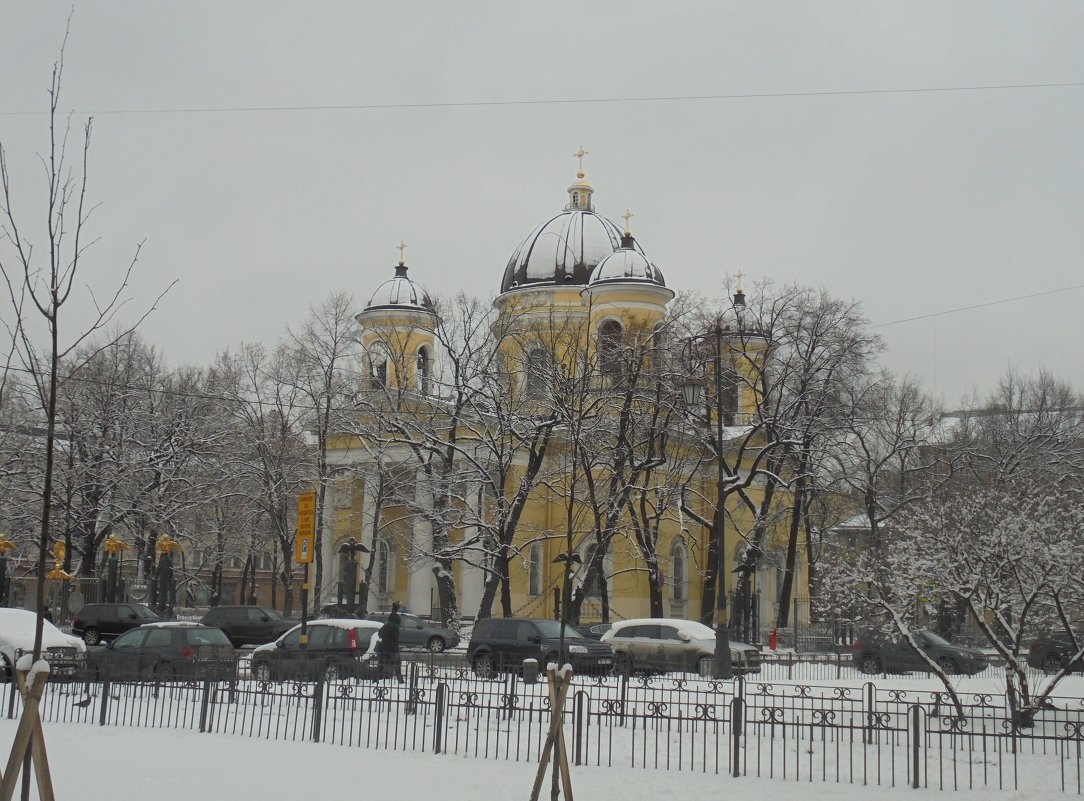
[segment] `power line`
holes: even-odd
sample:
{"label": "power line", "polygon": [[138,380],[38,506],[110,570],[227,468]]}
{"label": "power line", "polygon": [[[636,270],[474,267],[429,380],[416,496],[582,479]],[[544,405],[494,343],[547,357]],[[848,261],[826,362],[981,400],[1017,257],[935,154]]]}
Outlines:
{"label": "power line", "polygon": [[1084,288],[1084,283],[1065,287],[1006,298],[915,316],[871,325],[874,328],[878,328],[934,318],[971,310],[989,307],[1039,297],[1062,293],[1077,290]]}
{"label": "power line", "polygon": [[[686,102],[755,99],[779,99],[809,97],[888,95],[1067,88],[1084,87],[1084,81],[974,85],[869,89],[777,92],[759,92],[693,95],[621,96],[580,98],[522,99],[483,101],[443,101],[426,102],[313,105],[132,108],[102,109],[78,112],[91,115],[154,114],[186,114],[335,111],[356,111],[443,108],[468,108],[636,103]],[[0,116],[21,116],[48,115],[49,111],[18,111],[0,111]]]}

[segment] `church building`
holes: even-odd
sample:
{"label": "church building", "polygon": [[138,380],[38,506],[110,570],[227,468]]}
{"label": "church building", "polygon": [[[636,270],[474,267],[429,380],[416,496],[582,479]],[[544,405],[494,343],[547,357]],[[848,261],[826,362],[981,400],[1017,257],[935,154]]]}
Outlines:
{"label": "church building", "polygon": [[[700,620],[706,573],[714,579],[716,564],[707,546],[716,497],[717,461],[697,450],[688,414],[670,413],[658,438],[664,456],[647,466],[621,498],[630,511],[639,495],[655,504],[655,514],[618,511],[605,540],[585,507],[584,468],[600,483],[613,472],[600,445],[599,465],[572,468],[574,454],[592,454],[590,442],[575,446],[572,421],[548,417],[554,405],[574,407],[578,386],[587,398],[607,392],[619,395],[635,380],[646,387],[675,349],[664,332],[674,291],[632,233],[628,210],[620,225],[597,211],[594,188],[584,175],[582,146],[576,155],[580,163],[563,208],[534,227],[509,257],[494,305],[494,326],[501,329],[501,363],[511,365],[507,396],[517,398],[514,413],[533,420],[553,420],[539,477],[527,483],[511,539],[501,551],[489,526],[522,487],[529,456],[520,453],[509,462],[513,480],[503,497],[472,490],[452,493],[447,475],[440,491],[448,495],[448,533],[435,537],[432,512],[439,504],[406,443],[377,443],[364,426],[329,438],[329,459],[337,472],[327,494],[322,554],[325,605],[351,595],[342,578],[361,584],[367,611],[387,610],[396,600],[418,615],[442,617],[441,579],[454,586],[456,617],[511,614],[520,617],[554,617],[570,540],[580,623],[657,615]],[[408,270],[402,244],[394,275],[374,289],[358,319],[363,352],[361,392],[396,396],[389,415],[444,414],[439,310],[422,287],[424,269]],[[743,622],[737,633],[754,640],[773,619],[781,580],[776,560],[764,559],[744,585]],[[732,592],[747,544],[742,534],[753,523],[745,506],[728,497],[724,546],[726,588]],[[725,442],[743,433],[742,422],[756,413],[755,380],[728,384]],[[728,370],[762,370],[769,350],[753,336],[727,338]],[[502,397],[464,429],[476,433],[502,419]],[[506,586],[486,592],[500,554],[508,559]],[[744,298],[739,285],[725,330],[739,332]],[[399,496],[387,492],[388,475],[399,475]],[[591,380],[579,386],[569,376],[583,375],[590,363]],[[795,587],[805,588],[802,564],[797,565]],[[628,362],[631,341],[640,361]],[[771,537],[764,551],[780,547]],[[568,389],[553,388],[564,376]]]}

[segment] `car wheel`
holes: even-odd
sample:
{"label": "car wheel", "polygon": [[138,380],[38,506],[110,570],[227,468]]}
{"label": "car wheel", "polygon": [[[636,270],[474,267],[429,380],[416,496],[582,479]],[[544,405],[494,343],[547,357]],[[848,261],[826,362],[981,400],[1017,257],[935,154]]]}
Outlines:
{"label": "car wheel", "polygon": [[176,669],[171,663],[160,663],[155,666],[153,672],[155,680],[160,681],[173,681],[176,677]]}
{"label": "car wheel", "polygon": [[879,657],[875,655],[868,655],[863,657],[861,665],[862,672],[868,674],[876,674],[881,673],[881,661]]}
{"label": "car wheel", "polygon": [[331,662],[326,665],[323,677],[326,682],[332,682],[341,681],[343,678],[343,673],[342,668],[337,662]]}
{"label": "car wheel", "polygon": [[493,656],[489,653],[482,653],[476,655],[473,661],[472,667],[476,676],[485,679],[491,679],[496,677],[496,666]]}
{"label": "car wheel", "polygon": [[1062,661],[1056,654],[1050,654],[1043,659],[1041,667],[1044,673],[1050,675],[1058,672],[1062,667]]}
{"label": "car wheel", "polygon": [[440,653],[444,651],[446,647],[444,639],[438,636],[431,637],[427,644],[427,649],[433,653]]}
{"label": "car wheel", "polygon": [[86,644],[91,646],[99,644],[101,640],[100,632],[95,628],[86,628],[83,634],[83,639]]}
{"label": "car wheel", "polygon": [[952,675],[958,673],[958,668],[954,660],[949,657],[943,656],[937,659],[938,666],[947,674]]}
{"label": "car wheel", "polygon": [[257,681],[266,683],[272,681],[272,671],[269,663],[265,661],[260,661],[255,665],[254,672],[255,678]]}

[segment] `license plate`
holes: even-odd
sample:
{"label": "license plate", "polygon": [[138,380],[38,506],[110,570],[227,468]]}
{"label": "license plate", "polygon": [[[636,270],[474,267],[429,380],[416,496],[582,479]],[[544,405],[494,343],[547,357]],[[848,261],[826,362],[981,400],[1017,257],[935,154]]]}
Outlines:
{"label": "license plate", "polygon": [[612,660],[609,658],[600,658],[598,661],[599,664],[611,664]]}

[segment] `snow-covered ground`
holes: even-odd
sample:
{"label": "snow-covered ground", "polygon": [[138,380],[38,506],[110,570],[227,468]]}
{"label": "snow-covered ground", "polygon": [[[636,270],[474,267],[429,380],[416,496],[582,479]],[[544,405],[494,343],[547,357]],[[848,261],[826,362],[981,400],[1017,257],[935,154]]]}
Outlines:
{"label": "snow-covered ground", "polygon": [[[414,801],[420,797],[440,801],[528,799],[536,768],[533,763],[408,752],[379,751],[322,744],[280,742],[174,730],[46,724],[46,738],[56,795],[62,801],[111,801],[134,798],[168,801],[221,798],[233,801],[272,801],[342,794],[343,798],[372,798],[381,801]],[[732,794],[759,801],[791,801],[795,798],[878,801],[940,797],[963,801],[994,798],[1000,801],[1020,801],[1063,797],[1056,774],[1032,772],[1020,791],[962,791],[946,795],[941,791],[743,777],[619,768],[573,767],[573,792],[580,801],[654,801],[675,796],[685,801],[717,801]],[[17,727],[13,720],[0,720],[0,745],[5,757]],[[542,798],[549,799],[548,777]]]}

